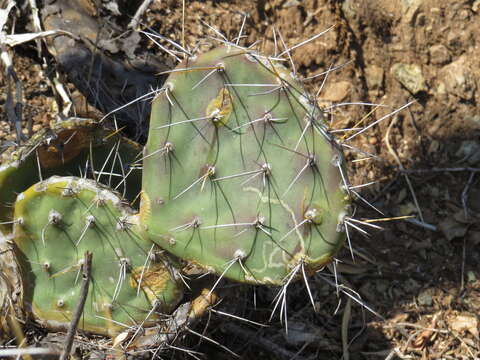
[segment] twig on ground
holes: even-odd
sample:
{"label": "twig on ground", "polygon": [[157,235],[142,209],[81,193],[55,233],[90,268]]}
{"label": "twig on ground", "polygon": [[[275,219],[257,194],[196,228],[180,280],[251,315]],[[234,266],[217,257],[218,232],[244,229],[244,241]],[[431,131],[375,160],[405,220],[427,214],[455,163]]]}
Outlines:
{"label": "twig on ground", "polygon": [[410,223],[414,225],[416,225],[428,230],[433,231],[438,231],[438,229],[435,225],[420,221],[416,219],[406,219],[405,221]]}
{"label": "twig on ground", "polygon": [[83,279],[81,288],[80,293],[80,298],[78,303],[73,314],[70,325],[68,330],[64,349],[60,357],[60,360],[66,360],[69,358],[75,334],[77,329],[78,323],[83,312],[83,309],[87,298],[90,280],[91,270],[92,257],[92,253],[87,251],[84,256],[83,273]]}
{"label": "twig on ground", "polygon": [[56,72],[55,77],[51,80],[54,90],[56,93],[61,99],[63,103],[61,104],[59,100],[57,100],[57,104],[60,106],[58,107],[63,109],[61,113],[65,119],[69,117],[70,110],[73,104],[72,100],[69,98],[65,85],[60,81],[60,77],[58,73],[59,72]]}
{"label": "twig on ground", "polygon": [[342,318],[342,325],[341,329],[342,332],[341,337],[342,339],[343,357],[344,360],[349,360],[350,358],[349,348],[348,333],[349,326],[351,318],[351,308],[352,302],[351,298],[348,298],[345,307],[344,312]]}
{"label": "twig on ground", "polygon": [[[23,97],[22,92],[22,84],[13,67],[11,54],[10,55],[6,46],[0,42],[0,56],[5,68],[5,77],[7,84],[7,94],[5,106],[7,113],[7,118],[15,129],[16,133],[17,143],[21,143],[24,139],[22,132],[21,126],[23,105],[22,100]],[[12,82],[15,83],[15,96],[13,95]]]}
{"label": "twig on ground", "polygon": [[461,279],[460,290],[462,291],[464,290],[465,278],[465,270],[466,252],[466,242],[467,238],[464,236],[463,240],[462,253],[461,273]]}
{"label": "twig on ground", "polygon": [[135,29],[138,23],[139,23],[139,19],[142,15],[148,8],[152,2],[154,0],[144,0],[135,13],[133,18],[132,19],[129,23],[127,27],[127,28],[131,29]]}
{"label": "twig on ground", "polygon": [[[32,17],[34,28],[36,32],[42,32],[42,30],[41,21],[40,21],[38,8],[36,2],[36,0],[29,0],[29,5],[32,13]],[[39,39],[38,39],[36,40],[35,40],[37,48],[37,54],[39,58],[41,58],[42,50],[41,43]]]}
{"label": "twig on ground", "polygon": [[39,355],[54,355],[52,356],[58,355],[58,352],[55,350],[47,348],[16,348],[14,349],[0,349],[0,357],[21,357]]}
{"label": "twig on ground", "polygon": [[139,349],[152,349],[156,348],[154,355],[159,351],[167,347],[182,333],[192,328],[197,321],[202,318],[203,314],[209,310],[218,300],[217,294],[209,292],[209,289],[203,289],[200,295],[190,302],[184,303],[177,308],[171,316],[157,326],[149,328],[143,328],[139,331],[132,332],[130,329],[118,335],[114,342],[114,348],[121,344],[126,344],[123,350],[132,351]]}
{"label": "twig on ground", "polygon": [[468,195],[471,185],[473,184],[476,173],[474,172],[470,172],[470,175],[466,185],[462,192],[461,196],[461,200],[464,212],[465,218],[467,221],[469,217],[468,206]]}

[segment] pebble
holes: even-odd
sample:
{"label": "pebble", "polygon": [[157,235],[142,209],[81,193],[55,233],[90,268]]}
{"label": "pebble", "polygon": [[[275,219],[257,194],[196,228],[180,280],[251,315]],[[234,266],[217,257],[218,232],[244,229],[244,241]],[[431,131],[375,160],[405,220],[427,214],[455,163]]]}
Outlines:
{"label": "pebble", "polygon": [[365,73],[367,84],[367,86],[372,90],[377,90],[382,88],[384,77],[384,70],[380,67],[376,65],[371,65],[367,67],[366,66]]}
{"label": "pebble", "polygon": [[469,67],[468,67],[466,58],[462,56],[454,62],[443,67],[438,74],[438,78],[444,85],[446,93],[457,96],[462,99],[467,100],[473,100],[477,86],[474,75]]}
{"label": "pebble", "polygon": [[448,50],[444,45],[438,44],[434,45],[429,48],[430,62],[435,65],[442,65],[447,63],[450,62],[451,58],[450,54]]}
{"label": "pebble", "polygon": [[322,101],[329,101],[335,103],[337,103],[342,101],[349,95],[352,84],[348,81],[333,81],[329,84],[328,84],[325,90],[320,97]]}
{"label": "pebble", "polygon": [[430,289],[426,289],[419,294],[417,298],[419,305],[426,306],[431,306],[433,305],[433,301],[432,292]]}
{"label": "pebble", "polygon": [[408,90],[413,94],[416,94],[422,91],[427,91],[427,87],[420,66],[416,64],[411,64],[397,63],[392,66],[391,71],[394,77]]}
{"label": "pebble", "polygon": [[480,11],[480,0],[475,0],[472,6],[472,11],[476,13],[479,13]]}
{"label": "pebble", "polygon": [[480,163],[480,143],[475,140],[466,140],[461,142],[460,146],[455,155],[460,158],[459,162],[465,162],[469,165],[473,166]]}

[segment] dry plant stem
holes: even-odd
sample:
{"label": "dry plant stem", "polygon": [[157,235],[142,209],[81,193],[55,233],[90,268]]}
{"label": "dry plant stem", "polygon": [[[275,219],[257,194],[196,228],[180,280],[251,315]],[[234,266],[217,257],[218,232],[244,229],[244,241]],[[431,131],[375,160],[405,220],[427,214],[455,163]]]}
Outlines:
{"label": "dry plant stem", "polygon": [[348,330],[351,318],[351,308],[352,302],[351,298],[348,298],[347,301],[342,318],[342,337],[343,359],[345,360],[349,360],[350,358],[349,347],[348,334]]}
{"label": "dry plant stem", "polygon": [[421,221],[424,222],[423,214],[419,205],[418,200],[414,191],[413,186],[408,175],[403,171],[405,170],[397,154],[393,149],[390,143],[389,137],[391,129],[396,122],[398,117],[394,117],[388,127],[387,131],[385,135],[385,142],[388,150],[394,158],[397,163],[400,170],[402,171],[410,191],[416,207]]}
{"label": "dry plant stem", "polygon": [[84,257],[83,274],[83,278],[79,301],[73,315],[67,334],[64,349],[60,357],[60,360],[67,360],[70,356],[71,349],[73,344],[74,337],[77,329],[78,323],[81,317],[85,303],[87,298],[90,279],[92,259],[92,252],[86,252]]}
{"label": "dry plant stem", "polygon": [[[37,8],[36,0],[29,0],[29,4],[32,14],[32,18],[34,27],[36,32],[41,32],[43,31],[40,20],[39,15],[38,6]],[[35,40],[37,48],[37,54],[40,59],[41,57],[41,52],[42,52],[40,39],[36,39],[38,40]]]}
{"label": "dry plant stem", "polygon": [[464,290],[465,278],[465,269],[466,251],[466,242],[467,238],[465,236],[463,239],[462,254],[461,273],[461,277],[460,290],[462,291]]}
{"label": "dry plant stem", "polygon": [[134,16],[128,25],[128,28],[131,29],[135,29],[138,23],[139,23],[139,19],[148,8],[152,2],[154,0],[144,0],[135,13]]}
{"label": "dry plant stem", "polygon": [[433,225],[428,223],[422,222],[416,219],[406,219],[405,221],[431,231],[435,231],[434,232],[438,231],[438,230],[437,226]]}
{"label": "dry plant stem", "polygon": [[466,185],[462,192],[461,196],[461,200],[464,212],[465,217],[468,221],[469,216],[468,205],[468,195],[470,188],[472,185],[474,181],[475,176],[476,172],[470,172],[470,175]]}
{"label": "dry plant stem", "polygon": [[[22,109],[23,109],[22,98],[22,84],[17,75],[13,67],[11,55],[9,53],[7,48],[4,44],[0,44],[0,56],[5,68],[5,76],[7,83],[7,93],[6,104],[7,116],[10,122],[15,128],[18,143],[22,142],[23,138],[21,131]],[[15,84],[15,92],[16,102],[14,99],[12,85],[12,80]]]}
{"label": "dry plant stem", "polygon": [[[8,316],[8,323],[15,337],[15,340],[18,346],[18,349],[14,349],[17,350],[21,351],[24,350],[22,349],[27,347],[27,341],[24,333],[22,327],[17,319],[13,309],[13,304],[10,304],[10,313]],[[32,357],[28,354],[26,354],[22,356],[24,360],[32,360]]]}
{"label": "dry plant stem", "polygon": [[58,99],[57,102],[58,105],[62,110],[61,114],[63,115],[65,119],[69,117],[70,110],[73,104],[72,100],[68,97],[67,91],[63,83],[60,81],[58,72],[57,74],[56,72],[56,77],[52,79],[53,86],[54,90],[56,93],[61,99],[63,103],[59,103]]}
{"label": "dry plant stem", "polygon": [[19,348],[15,349],[0,349],[0,358],[7,357],[15,357],[18,359],[22,357],[26,359],[28,356],[31,360],[31,356],[54,356],[58,355],[58,352],[52,349],[46,348]]}

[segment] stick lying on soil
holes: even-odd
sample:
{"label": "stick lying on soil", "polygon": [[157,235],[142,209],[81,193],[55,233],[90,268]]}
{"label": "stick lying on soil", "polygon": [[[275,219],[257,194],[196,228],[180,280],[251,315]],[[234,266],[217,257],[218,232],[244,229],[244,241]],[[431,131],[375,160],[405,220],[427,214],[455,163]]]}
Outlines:
{"label": "stick lying on soil", "polygon": [[91,272],[92,254],[91,252],[86,252],[84,257],[83,272],[82,278],[83,278],[79,301],[75,310],[68,330],[64,349],[60,357],[60,360],[67,360],[70,356],[71,349],[73,344],[74,337],[77,329],[78,323],[83,312],[83,309],[87,298],[89,286]]}

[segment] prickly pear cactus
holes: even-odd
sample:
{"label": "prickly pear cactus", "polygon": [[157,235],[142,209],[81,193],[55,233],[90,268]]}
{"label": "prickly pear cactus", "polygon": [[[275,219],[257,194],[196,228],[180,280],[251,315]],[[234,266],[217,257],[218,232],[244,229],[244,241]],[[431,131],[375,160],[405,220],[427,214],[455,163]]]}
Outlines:
{"label": "prickly pear cactus", "polygon": [[24,290],[24,303],[37,321],[51,329],[63,329],[67,328],[80,295],[81,275],[85,251],[90,251],[93,255],[90,289],[79,327],[90,332],[112,336],[129,326],[141,324],[148,326],[158,321],[159,313],[170,313],[182,298],[182,289],[177,283],[177,274],[165,257],[159,255],[159,249],[153,244],[140,236],[132,210],[124,204],[117,194],[93,181],[74,177],[53,177],[36,184],[18,195],[14,211],[14,249],[21,268],[21,274]]}
{"label": "prickly pear cactus", "polygon": [[37,182],[55,175],[74,175],[93,178],[99,182],[121,191],[127,199],[132,200],[140,193],[141,172],[130,165],[135,163],[142,148],[136,143],[111,130],[104,129],[101,124],[87,119],[72,119],[57,123],[53,128],[44,130],[38,133],[26,144],[11,155],[11,161],[0,166],[0,228],[9,233],[11,225],[7,223],[11,220],[12,210],[11,204],[15,201],[15,196]]}
{"label": "prickly pear cactus", "polygon": [[293,272],[303,267],[307,271],[316,271],[329,262],[343,244],[345,237],[343,219],[348,211],[349,200],[344,185],[344,157],[334,139],[327,133],[321,111],[309,97],[298,80],[279,62],[243,49],[229,47],[217,49],[182,63],[170,74],[161,93],[153,101],[149,135],[144,155],[143,187],[140,220],[151,239],[170,252],[205,269],[238,281],[279,285]]}

